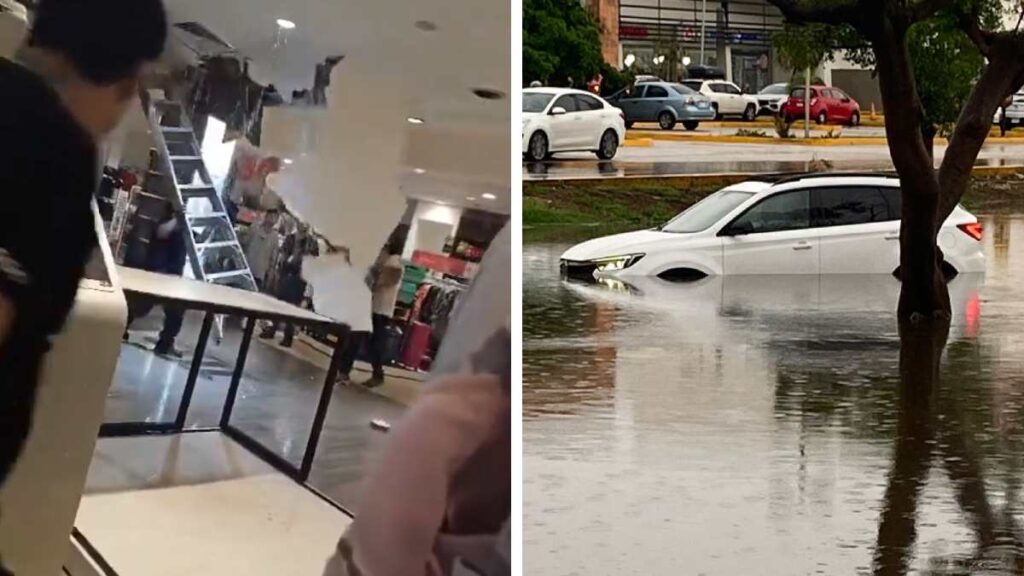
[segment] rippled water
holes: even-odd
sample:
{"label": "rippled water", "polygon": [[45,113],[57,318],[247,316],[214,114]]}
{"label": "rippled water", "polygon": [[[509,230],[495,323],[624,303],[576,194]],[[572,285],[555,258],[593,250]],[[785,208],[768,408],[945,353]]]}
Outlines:
{"label": "rippled water", "polygon": [[533,575],[820,574],[1024,574],[1024,475],[1024,216],[984,217],[988,272],[983,276],[960,276],[949,285],[955,315],[948,335],[904,335],[902,342],[893,312],[900,285],[891,277],[727,278],[683,286],[655,280],[632,287],[564,284],[557,277],[557,258],[570,241],[528,242],[524,246],[524,387],[525,573]]}

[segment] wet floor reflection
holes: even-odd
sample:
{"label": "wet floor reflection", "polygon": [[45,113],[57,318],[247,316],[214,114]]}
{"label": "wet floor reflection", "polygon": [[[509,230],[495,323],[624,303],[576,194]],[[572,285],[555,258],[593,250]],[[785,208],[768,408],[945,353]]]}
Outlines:
{"label": "wet floor reflection", "polygon": [[653,280],[626,286],[564,284],[557,279],[557,257],[568,242],[528,243],[524,247],[524,455],[526,572],[532,574],[749,574],[828,574],[1018,574],[1024,571],[1021,488],[1024,452],[1024,217],[985,217],[987,274],[958,276],[950,285],[954,316],[949,326],[927,332],[898,326],[893,313],[900,285],[888,276],[729,278],[682,285]]}

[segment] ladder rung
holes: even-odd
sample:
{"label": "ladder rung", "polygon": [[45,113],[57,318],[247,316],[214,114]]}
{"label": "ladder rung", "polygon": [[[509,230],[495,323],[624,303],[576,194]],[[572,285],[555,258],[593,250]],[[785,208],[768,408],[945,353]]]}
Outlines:
{"label": "ladder rung", "polygon": [[183,127],[161,126],[160,128],[162,132],[169,133],[191,133],[193,128]]}
{"label": "ladder rung", "polygon": [[201,243],[196,245],[197,249],[212,249],[226,247],[240,247],[237,242],[233,241],[221,241]]}
{"label": "ladder rung", "polygon": [[169,156],[169,158],[172,163],[178,161],[199,161],[203,159],[199,156]]}
{"label": "ladder rung", "polygon": [[180,107],[180,103],[172,100],[160,99],[162,100],[157,100],[152,103],[156,106]]}
{"label": "ladder rung", "polygon": [[186,216],[189,220],[194,221],[198,220],[219,219],[228,220],[228,215],[224,212],[213,212],[208,214],[198,215],[188,215]]}
{"label": "ladder rung", "polygon": [[207,189],[212,190],[215,188],[209,184],[179,184],[178,186],[180,190],[185,191],[205,190]]}
{"label": "ladder rung", "polygon": [[205,278],[207,281],[233,277],[237,276],[248,275],[249,273],[248,269],[240,269],[226,272],[212,273],[204,274]]}

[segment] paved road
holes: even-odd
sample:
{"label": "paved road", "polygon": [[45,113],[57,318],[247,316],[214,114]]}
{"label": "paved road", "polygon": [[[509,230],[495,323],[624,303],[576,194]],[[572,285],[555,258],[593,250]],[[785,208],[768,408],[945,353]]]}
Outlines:
{"label": "paved road", "polygon": [[[551,160],[537,163],[524,163],[524,180],[546,180],[635,176],[659,176],[752,173],[756,174],[805,171],[814,168],[822,161],[829,162],[833,170],[883,170],[892,169],[888,148],[883,145],[860,145],[816,147],[786,144],[736,144],[697,142],[655,141],[651,147],[623,147],[613,161],[598,162],[592,153],[561,153]],[[1024,144],[999,143],[985,146],[980,155],[977,165],[994,166],[1024,165]],[[945,145],[936,147],[936,162],[940,161],[945,151]]]}

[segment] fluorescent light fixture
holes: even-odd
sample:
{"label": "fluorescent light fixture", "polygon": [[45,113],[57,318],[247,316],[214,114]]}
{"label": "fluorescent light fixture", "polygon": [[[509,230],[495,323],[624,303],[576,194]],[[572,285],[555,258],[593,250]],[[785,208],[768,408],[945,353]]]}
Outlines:
{"label": "fluorescent light fixture", "polygon": [[424,123],[424,119],[417,117],[408,117],[407,120],[410,124],[414,124],[418,125]]}
{"label": "fluorescent light fixture", "polygon": [[466,199],[469,201],[476,201],[476,198],[474,197],[467,197]]}
{"label": "fluorescent light fixture", "polygon": [[489,193],[485,193],[481,195],[483,199],[491,200],[495,200],[496,198],[497,197],[493,194]]}
{"label": "fluorescent light fixture", "polygon": [[419,168],[415,168],[414,171],[417,174],[423,174],[427,171],[425,169]]}
{"label": "fluorescent light fixture", "polygon": [[284,158],[283,160],[284,164],[289,165],[293,164],[294,161],[292,159],[288,158]]}
{"label": "fluorescent light fixture", "polygon": [[292,21],[280,18],[275,21],[279,27],[283,29],[294,29],[297,25]]}

